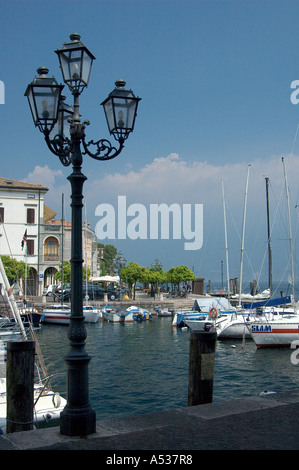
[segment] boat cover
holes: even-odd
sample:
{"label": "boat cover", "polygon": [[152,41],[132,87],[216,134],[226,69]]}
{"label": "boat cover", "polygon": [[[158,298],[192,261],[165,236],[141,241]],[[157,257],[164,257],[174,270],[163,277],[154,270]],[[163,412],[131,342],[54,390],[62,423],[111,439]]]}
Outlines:
{"label": "boat cover", "polygon": [[290,296],[286,296],[284,297],[280,297],[272,299],[268,299],[261,301],[245,303],[243,305],[244,308],[248,308],[251,309],[260,307],[264,306],[268,306],[269,307],[283,305],[292,303],[291,302],[291,298]]}

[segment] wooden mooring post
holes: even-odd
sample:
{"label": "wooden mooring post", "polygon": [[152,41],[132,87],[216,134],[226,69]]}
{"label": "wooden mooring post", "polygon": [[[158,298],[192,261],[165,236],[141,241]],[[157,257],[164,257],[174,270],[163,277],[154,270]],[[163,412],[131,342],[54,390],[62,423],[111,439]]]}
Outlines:
{"label": "wooden mooring post", "polygon": [[190,335],[189,367],[188,407],[212,402],[213,392],[214,370],[215,351],[217,335],[214,327],[208,324],[206,326],[206,330],[191,330]]}
{"label": "wooden mooring post", "polygon": [[33,430],[34,384],[34,371],[35,345],[35,341],[21,341],[19,342],[7,342],[7,369],[6,376],[7,398],[7,433],[11,433],[20,431]]}

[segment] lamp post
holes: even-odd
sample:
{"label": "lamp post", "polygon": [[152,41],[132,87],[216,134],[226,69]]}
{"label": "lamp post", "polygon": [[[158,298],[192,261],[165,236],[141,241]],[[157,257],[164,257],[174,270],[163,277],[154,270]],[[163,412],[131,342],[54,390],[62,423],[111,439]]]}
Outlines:
{"label": "lamp post", "polygon": [[[123,148],[125,141],[134,128],[138,104],[141,99],[136,97],[131,90],[125,90],[125,81],[119,80],[115,83],[116,87],[102,103],[106,116],[109,132],[119,144],[115,148],[107,139],[101,139],[95,142],[85,140],[85,129],[89,122],[85,121],[81,124],[79,110],[79,96],[88,84],[92,63],[95,58],[82,43],[78,34],[71,34],[69,43],[64,43],[61,49],[55,51],[58,56],[64,80],[73,96],[73,106],[69,106],[64,103],[64,97],[61,93],[64,85],[59,85],[54,77],[48,77],[48,69],[41,67],[37,70],[38,74],[28,86],[25,93],[28,99],[34,123],[44,135],[46,143],[51,152],[58,156],[64,166],[72,165],[72,172],[68,178],[71,185],[72,228],[71,255],[71,314],[68,334],[70,349],[65,359],[67,366],[67,404],[61,414],[60,419],[60,433],[69,436],[84,436],[94,433],[96,429],[96,415],[89,402],[88,367],[91,358],[85,350],[85,342],[87,335],[84,323],[83,308],[82,253],[82,230],[83,184],[87,179],[81,171],[83,155],[88,155],[97,160],[103,161],[112,159],[119,155]],[[68,136],[66,130],[66,122],[70,123]],[[91,147],[95,147],[95,152],[91,151]]]}

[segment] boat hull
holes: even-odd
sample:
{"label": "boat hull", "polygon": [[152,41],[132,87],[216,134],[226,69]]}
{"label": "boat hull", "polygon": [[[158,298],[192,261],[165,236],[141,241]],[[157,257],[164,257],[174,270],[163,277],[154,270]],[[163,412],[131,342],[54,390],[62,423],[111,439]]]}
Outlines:
{"label": "boat hull", "polygon": [[251,324],[251,336],[255,343],[258,349],[266,348],[285,347],[290,347],[293,341],[299,341],[299,318],[297,318],[297,321],[292,320],[288,321],[258,322]]}
{"label": "boat hull", "polygon": [[130,320],[133,321],[143,321],[150,320],[151,318],[151,312],[143,308],[135,306],[131,306],[126,309],[126,310],[128,313],[128,318],[132,319]]}
{"label": "boat hull", "polygon": [[[61,309],[57,308],[53,309],[45,309],[42,316],[42,323],[52,324],[69,325],[71,316],[71,311],[69,308],[65,309]],[[97,309],[87,310],[83,309],[84,322],[89,323],[97,323],[101,315],[101,314]]]}
{"label": "boat hull", "polygon": [[[60,415],[67,403],[67,401],[57,393],[46,389],[42,391],[43,387],[36,385],[34,387],[34,399],[35,405],[33,411],[33,424],[35,428],[42,428],[50,426],[57,426],[59,423]],[[2,378],[0,380],[0,429],[2,433],[6,434],[6,422],[7,410],[6,379]]]}
{"label": "boat hull", "polygon": [[103,319],[109,322],[118,323],[122,323],[124,322],[128,312],[124,310],[117,307],[109,306],[107,305],[101,309]]}
{"label": "boat hull", "polygon": [[240,315],[232,315],[234,316],[229,316],[221,322],[217,322],[216,327],[217,335],[218,339],[242,339],[244,338],[251,339],[250,326],[250,321],[246,320],[246,319],[243,315],[239,316]]}
{"label": "boat hull", "polygon": [[212,319],[206,313],[202,313],[194,311],[187,311],[185,312],[175,312],[174,317],[173,315],[172,326],[175,327],[182,327],[185,325],[185,321],[207,321]]}

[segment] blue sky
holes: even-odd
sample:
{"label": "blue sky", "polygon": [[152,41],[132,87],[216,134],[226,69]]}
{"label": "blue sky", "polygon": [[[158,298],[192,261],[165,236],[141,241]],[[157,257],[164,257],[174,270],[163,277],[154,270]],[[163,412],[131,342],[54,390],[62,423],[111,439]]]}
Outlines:
{"label": "blue sky", "polygon": [[[81,118],[92,121],[86,132],[89,139],[109,138],[101,103],[113,88],[116,79],[123,78],[136,95],[142,98],[134,131],[120,156],[110,162],[98,162],[85,157],[83,171],[88,178],[84,188],[87,216],[94,228],[98,220],[95,214],[96,207],[103,203],[117,204],[117,196],[126,195],[128,204],[139,203],[148,208],[151,203],[203,204],[203,247],[196,251],[184,250],[183,240],[103,240],[117,246],[127,258],[148,266],[158,258],[166,269],[179,264],[187,264],[198,275],[213,281],[221,279],[221,262],[225,257],[221,183],[223,178],[227,203],[228,238],[230,262],[230,277],[239,277],[242,222],[247,168],[250,163],[245,246],[250,265],[244,262],[244,278],[251,281],[255,276],[267,281],[265,268],[260,267],[266,247],[265,196],[265,175],[270,178],[273,193],[271,201],[271,220],[278,220],[277,200],[282,219],[285,214],[281,157],[285,156],[292,200],[291,204],[294,239],[297,225],[299,146],[297,135],[299,106],[291,103],[291,83],[299,78],[298,26],[299,2],[289,0],[207,0],[53,0],[45,2],[34,0],[0,0],[0,80],[5,84],[5,104],[0,105],[1,161],[2,165],[1,176],[46,185],[49,189],[46,203],[60,214],[61,192],[65,193],[66,207],[69,197],[68,168],[64,168],[48,150],[40,132],[34,128],[24,91],[40,65],[46,65],[58,81],[63,82],[54,49],[60,48],[73,32],[81,33],[81,40],[95,56],[90,82],[80,99]],[[280,279],[288,256],[288,236],[285,232],[286,223],[281,221],[273,230],[275,279]],[[68,100],[71,104],[70,93],[65,89]]]}

